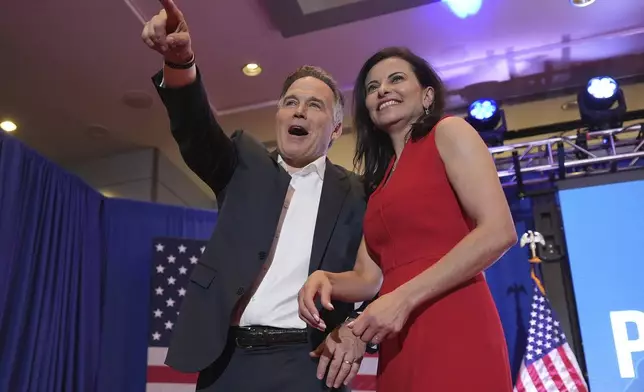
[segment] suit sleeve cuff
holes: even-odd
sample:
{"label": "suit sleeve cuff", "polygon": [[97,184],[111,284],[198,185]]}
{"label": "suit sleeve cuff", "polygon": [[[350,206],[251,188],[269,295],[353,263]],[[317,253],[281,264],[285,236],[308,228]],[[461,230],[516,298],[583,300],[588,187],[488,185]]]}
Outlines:
{"label": "suit sleeve cuff", "polygon": [[199,70],[197,69],[196,77],[195,81],[187,85],[180,87],[163,87],[163,71],[161,70],[152,77],[152,81],[158,94],[167,110],[172,125],[173,133],[177,130],[182,129],[191,129],[191,126],[186,126],[186,122],[190,124],[197,122],[197,119],[202,119],[203,123],[209,123],[212,113],[205,89],[203,85]]}

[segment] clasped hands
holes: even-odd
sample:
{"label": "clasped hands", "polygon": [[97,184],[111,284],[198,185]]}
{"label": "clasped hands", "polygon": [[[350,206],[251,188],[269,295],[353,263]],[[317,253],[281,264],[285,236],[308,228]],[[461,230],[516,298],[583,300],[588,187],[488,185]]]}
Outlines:
{"label": "clasped hands", "polygon": [[[345,381],[345,386],[357,373],[367,342],[377,344],[388,338],[393,337],[403,329],[411,311],[411,306],[405,296],[401,292],[393,291],[380,297],[367,306],[360,316],[337,329],[332,332],[326,340],[311,356],[319,356],[322,351],[321,347],[336,339],[343,342],[353,340],[360,340],[359,353],[359,362],[356,356],[348,357],[346,353],[340,353],[344,358],[334,359],[335,364],[342,363],[342,369],[347,368],[345,373],[352,376]],[[312,327],[322,331],[326,331],[326,325],[320,316],[314,301],[319,298],[323,307],[328,310],[334,310],[331,300],[333,292],[331,283],[325,271],[318,270],[311,274],[298,294],[299,317]],[[318,368],[318,379],[322,378],[330,357],[322,356]],[[332,355],[335,353],[331,352],[326,354]],[[354,339],[350,339],[352,334]],[[335,337],[333,335],[338,332]]]}

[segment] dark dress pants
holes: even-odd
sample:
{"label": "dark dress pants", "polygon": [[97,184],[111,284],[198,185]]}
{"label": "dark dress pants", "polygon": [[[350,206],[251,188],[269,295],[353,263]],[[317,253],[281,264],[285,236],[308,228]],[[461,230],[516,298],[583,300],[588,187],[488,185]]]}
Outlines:
{"label": "dark dress pants", "polygon": [[308,392],[331,391],[347,392],[347,388],[333,389],[326,387],[325,382],[316,378],[317,360],[310,358],[309,353],[311,349],[310,344],[289,344],[248,348],[237,347],[234,341],[230,341],[220,358],[208,367],[200,372],[197,384],[197,392]]}

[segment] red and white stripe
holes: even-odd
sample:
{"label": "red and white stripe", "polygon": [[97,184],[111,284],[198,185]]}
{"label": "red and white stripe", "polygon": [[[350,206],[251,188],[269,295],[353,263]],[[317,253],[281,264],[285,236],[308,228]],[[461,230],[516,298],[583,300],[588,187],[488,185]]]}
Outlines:
{"label": "red and white stripe", "polygon": [[553,350],[541,359],[526,367],[523,361],[513,392],[589,392],[574,354],[567,342]]}
{"label": "red and white stripe", "polygon": [[[164,364],[168,348],[149,347],[148,352],[147,383],[146,392],[194,392],[197,376],[197,374],[190,374],[178,372],[169,367]],[[363,359],[359,373],[354,380],[351,386],[353,392],[376,392],[377,355],[368,355]]]}

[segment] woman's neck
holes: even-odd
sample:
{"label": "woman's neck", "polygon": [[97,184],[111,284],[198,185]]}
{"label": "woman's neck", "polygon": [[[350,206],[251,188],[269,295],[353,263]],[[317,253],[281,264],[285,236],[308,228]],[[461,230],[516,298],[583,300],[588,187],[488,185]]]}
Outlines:
{"label": "woman's neck", "polygon": [[393,148],[397,159],[399,159],[402,152],[407,141],[409,137],[409,133],[411,129],[411,125],[397,130],[393,130],[389,133]]}

